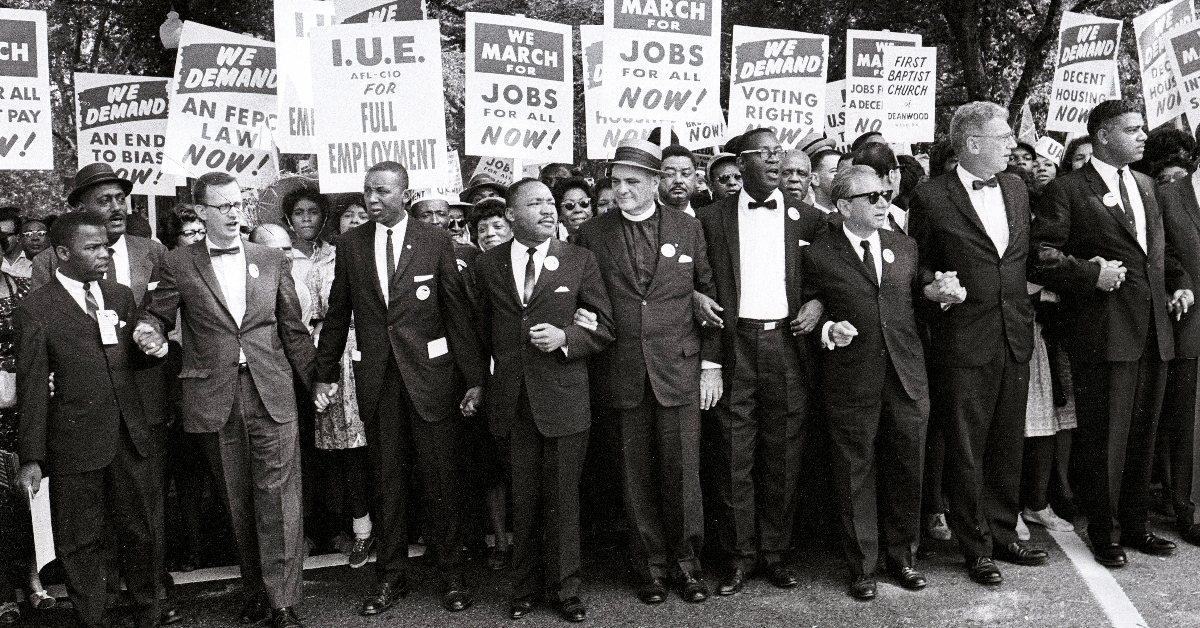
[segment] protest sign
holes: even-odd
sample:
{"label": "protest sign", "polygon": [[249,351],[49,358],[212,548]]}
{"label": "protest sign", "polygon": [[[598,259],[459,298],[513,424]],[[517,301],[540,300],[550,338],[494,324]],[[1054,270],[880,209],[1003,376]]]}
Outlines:
{"label": "protest sign", "polygon": [[603,108],[619,117],[686,122],[724,122],[719,103],[721,0],[605,0],[605,42],[603,60],[607,79],[602,86]]}
{"label": "protest sign", "polygon": [[1048,136],[1043,136],[1038,139],[1035,146],[1035,151],[1036,155],[1044,157],[1050,160],[1056,165],[1060,165],[1065,153],[1065,149],[1063,145]]}
{"label": "protest sign", "polygon": [[1086,123],[1091,110],[1096,104],[1117,94],[1118,68],[1116,60],[1121,32],[1121,21],[1066,11],[1061,20],[1055,70],[1047,118],[1046,130],[1070,133],[1086,133]]}
{"label": "protest sign", "polygon": [[316,29],[310,38],[314,84],[322,86],[323,96],[315,100],[318,166],[322,193],[360,191],[367,169],[382,161],[396,161],[407,167],[410,189],[435,188],[444,185],[447,159],[443,79],[438,22],[430,20],[360,24],[346,24]]}
{"label": "protest sign", "polygon": [[471,180],[474,180],[482,174],[491,180],[502,184],[506,186],[510,185],[514,182],[513,163],[512,159],[496,157],[483,157],[479,161],[471,176]]}
{"label": "protest sign", "polygon": [[733,29],[732,60],[729,92],[729,129],[735,134],[762,127],[772,127],[784,148],[794,148],[800,140],[810,133],[821,134],[824,130],[828,45],[828,36],[782,30],[757,28],[735,25]]}
{"label": "protest sign", "polygon": [[570,26],[519,17],[469,12],[466,16],[465,149],[468,154],[496,156],[543,162],[573,162],[573,116],[574,108],[572,34]]}
{"label": "protest sign", "polygon": [[842,146],[846,143],[844,135],[845,123],[845,115],[846,81],[843,79],[826,83],[826,112],[825,135],[836,142],[837,146]]}
{"label": "protest sign", "polygon": [[1172,66],[1172,56],[1166,51],[1167,43],[1165,35],[1181,24],[1193,21],[1195,17],[1191,0],[1176,0],[1159,6],[1133,19],[1137,45],[1146,119],[1149,128],[1153,128],[1170,121],[1186,110]]}
{"label": "protest sign", "polygon": [[1181,91],[1190,129],[1194,132],[1200,124],[1200,22],[1196,21],[1180,25],[1166,36],[1168,51],[1172,58],[1171,67]]}
{"label": "protest sign", "polygon": [[460,157],[458,150],[448,150],[447,155],[445,180],[443,184],[435,188],[413,189],[412,201],[430,197],[452,199],[457,199],[463,189],[460,165],[459,161]]}
{"label": "protest sign", "polygon": [[51,110],[47,39],[47,24],[45,11],[0,8],[0,170],[49,170],[54,168],[51,129]]}
{"label": "protest sign", "polygon": [[333,4],[323,0],[275,0],[275,38],[278,66],[278,118],[280,122],[276,130],[275,141],[280,151],[287,153],[315,153],[311,55],[307,37],[313,29],[333,24]]}
{"label": "protest sign", "polygon": [[75,73],[74,78],[76,102],[77,151],[79,167],[98,162],[110,164],[117,174],[133,183],[133,194],[174,196],[176,185],[182,184],[176,177],[162,173],[163,150],[166,140],[169,82],[167,78],[101,74]]}
{"label": "protest sign", "polygon": [[847,33],[846,55],[846,88],[844,136],[847,142],[867,132],[879,132],[883,130],[885,114],[884,107],[887,101],[884,94],[886,86],[883,70],[883,50],[892,46],[912,47],[921,46],[922,40],[920,35],[882,31],[869,31],[849,29]]}
{"label": "protest sign", "polygon": [[936,47],[910,47],[891,46],[883,48],[884,107],[885,117],[881,132],[889,142],[904,144],[934,141],[935,125],[935,97],[937,77]]}
{"label": "protest sign", "polygon": [[423,20],[427,18],[427,12],[425,0],[331,0],[334,6],[335,22],[339,24],[372,23],[392,21],[404,21]]}
{"label": "protest sign", "polygon": [[1027,100],[1022,106],[1021,111],[1021,117],[1017,127],[1016,136],[1018,142],[1023,142],[1032,145],[1036,143],[1038,139],[1038,135],[1035,121]]}
{"label": "protest sign", "polygon": [[272,135],[277,115],[276,101],[277,79],[274,46],[269,42],[188,21],[184,23],[169,102],[167,132],[162,168],[166,174],[197,177],[209,171],[222,171],[234,176],[244,187],[262,187],[274,181],[279,173]]}

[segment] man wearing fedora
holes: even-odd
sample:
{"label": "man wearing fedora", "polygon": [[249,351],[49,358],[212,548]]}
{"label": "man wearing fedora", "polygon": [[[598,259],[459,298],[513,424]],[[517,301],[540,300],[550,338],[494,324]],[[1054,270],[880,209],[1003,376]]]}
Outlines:
{"label": "man wearing fedora", "polygon": [[[693,315],[693,291],[715,297],[701,222],[683,212],[655,203],[663,176],[664,154],[658,146],[642,140],[629,140],[618,146],[610,171],[618,212],[609,212],[583,224],[578,234],[578,244],[594,252],[611,300],[616,340],[598,357],[597,398],[605,400],[619,416],[620,464],[626,510],[632,520],[631,555],[639,579],[637,595],[647,605],[665,601],[667,579],[673,579],[683,600],[702,603],[709,595],[701,576],[698,555],[703,539],[703,512],[699,476],[701,330]],[[692,167],[691,155],[675,152],[673,168]]]}
{"label": "man wearing fedora", "polygon": [[495,197],[503,199],[507,192],[507,186],[501,183],[488,174],[484,173],[479,173],[472,176],[467,186],[460,194],[460,200],[474,205],[484,198]]}

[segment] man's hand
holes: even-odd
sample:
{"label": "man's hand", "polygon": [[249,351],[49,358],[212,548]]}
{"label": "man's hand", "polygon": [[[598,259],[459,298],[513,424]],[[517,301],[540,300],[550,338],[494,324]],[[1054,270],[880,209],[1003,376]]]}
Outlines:
{"label": "man's hand", "polygon": [[530,328],[530,340],[533,345],[543,352],[550,352],[565,346],[567,341],[566,335],[564,331],[553,325],[546,323],[540,323]]}
{"label": "man's hand", "polygon": [[1169,312],[1175,316],[1175,320],[1179,321],[1183,316],[1187,314],[1189,309],[1194,303],[1194,297],[1192,291],[1187,289],[1180,289],[1175,291],[1171,300],[1168,305]]}
{"label": "man's hand", "polygon": [[475,416],[482,403],[483,395],[483,386],[476,386],[467,390],[460,404],[460,410],[464,417],[469,417]]}
{"label": "man's hand", "polygon": [[318,412],[322,412],[335,400],[339,387],[337,383],[329,383],[317,382],[313,398],[314,404]]}
{"label": "man's hand", "polygon": [[723,328],[723,319],[718,314],[724,310],[717,302],[706,295],[698,291],[693,291],[693,306],[696,319],[702,327],[712,326],[720,328]]}
{"label": "man's hand", "polygon": [[853,339],[858,334],[857,330],[852,324],[847,321],[839,321],[831,326],[829,330],[829,337],[837,347],[845,347],[849,345]]}
{"label": "man's hand", "polygon": [[144,322],[139,322],[135,328],[133,335],[133,340],[142,351],[151,357],[160,358],[164,357],[168,351],[168,345],[165,338],[152,326]]}
{"label": "man's hand", "polygon": [[1098,256],[1089,259],[1089,261],[1099,264],[1100,270],[1096,285],[1097,289],[1108,292],[1112,292],[1120,287],[1124,280],[1126,275],[1126,270],[1120,260],[1106,260]]}
{"label": "man's hand", "polygon": [[789,326],[793,336],[809,333],[814,330],[823,312],[823,304],[817,300],[813,299],[803,305],[795,318],[791,321]]}
{"label": "man's hand", "polygon": [[700,409],[706,411],[714,407],[723,395],[723,380],[721,368],[710,368],[701,370],[700,389]]}
{"label": "man's hand", "polygon": [[937,271],[935,275],[935,280],[926,285],[923,291],[924,296],[929,300],[945,304],[955,304],[965,302],[966,294],[966,289],[962,287],[958,280],[956,271]]}
{"label": "man's hand", "polygon": [[577,325],[590,331],[596,331],[598,328],[598,318],[596,314],[584,308],[578,308],[575,312],[573,322]]}
{"label": "man's hand", "polygon": [[21,486],[30,494],[36,496],[39,490],[42,479],[42,474],[40,464],[36,462],[27,462],[21,466],[18,479]]}

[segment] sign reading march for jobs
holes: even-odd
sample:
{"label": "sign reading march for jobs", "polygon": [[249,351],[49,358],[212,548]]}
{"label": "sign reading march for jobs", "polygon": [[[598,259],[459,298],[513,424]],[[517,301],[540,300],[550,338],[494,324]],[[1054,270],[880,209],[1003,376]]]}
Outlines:
{"label": "sign reading march for jobs", "polygon": [[755,128],[772,127],[784,148],[792,148],[811,131],[820,135],[825,127],[828,36],[782,30],[757,28],[734,25],[729,104],[729,132],[736,135]]}
{"label": "sign reading march for jobs", "polygon": [[1045,130],[1086,135],[1088,114],[1095,105],[1119,93],[1117,85],[1118,77],[1117,57],[1122,21],[1066,11],[1061,20],[1056,64]]}
{"label": "sign reading march for jobs", "polygon": [[397,161],[408,169],[410,189],[433,189],[444,185],[447,158],[440,34],[436,20],[336,25],[315,30],[311,37],[313,84],[321,86],[323,96],[315,100],[320,189],[324,193],[360,191],[367,169],[382,161]]}
{"label": "sign reading march for jobs", "polygon": [[48,62],[46,13],[42,11],[0,8],[0,170],[49,170],[54,168],[51,129],[51,110]]}
{"label": "sign reading march for jobs", "polygon": [[572,35],[570,26],[518,17],[468,12],[466,16],[465,151],[472,155],[514,158],[534,162],[573,162],[573,117],[574,109]]}
{"label": "sign reading march for jobs", "polygon": [[886,96],[887,80],[884,75],[883,49],[894,46],[914,47],[922,45],[921,35],[880,31],[868,31],[849,29],[847,33],[846,56],[846,92],[844,137],[849,141],[867,132],[879,132],[883,130],[886,116],[886,107],[890,101]]}
{"label": "sign reading march for jobs", "polygon": [[79,166],[100,162],[110,164],[118,175],[133,182],[133,194],[175,196],[176,177],[164,174],[161,168],[166,138],[169,78],[119,75],[76,73],[74,77],[76,97],[77,149]]}

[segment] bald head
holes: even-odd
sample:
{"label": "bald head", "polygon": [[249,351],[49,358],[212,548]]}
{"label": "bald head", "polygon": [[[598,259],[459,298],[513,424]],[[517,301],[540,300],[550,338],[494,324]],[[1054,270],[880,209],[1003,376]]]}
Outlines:
{"label": "bald head", "polygon": [[292,241],[290,236],[282,226],[271,223],[264,223],[255,228],[251,233],[250,237],[250,241],[262,245],[288,252],[292,249]]}

